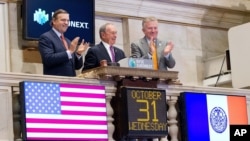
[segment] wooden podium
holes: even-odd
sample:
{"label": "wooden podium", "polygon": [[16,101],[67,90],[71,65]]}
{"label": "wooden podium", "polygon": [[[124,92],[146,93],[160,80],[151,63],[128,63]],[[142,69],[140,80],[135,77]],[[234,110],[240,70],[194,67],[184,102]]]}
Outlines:
{"label": "wooden podium", "polygon": [[113,123],[115,127],[115,130],[113,135],[115,140],[121,140],[121,136],[123,136],[123,132],[124,128],[122,124],[123,122],[124,124],[124,112],[123,114],[124,107],[124,103],[122,99],[122,94],[121,92],[122,88],[127,87],[147,89],[150,88],[155,89],[157,88],[157,84],[162,83],[164,83],[170,85],[181,85],[181,84],[178,80],[178,72],[174,71],[164,71],[158,70],[158,71],[147,69],[130,68],[113,66],[102,66],[104,67],[99,67],[85,71],[81,74],[80,73],[79,77],[96,79],[105,80],[115,81],[117,85],[116,84],[117,90],[115,96],[113,97],[111,101],[111,105],[114,111],[113,118],[114,116],[114,121]]}

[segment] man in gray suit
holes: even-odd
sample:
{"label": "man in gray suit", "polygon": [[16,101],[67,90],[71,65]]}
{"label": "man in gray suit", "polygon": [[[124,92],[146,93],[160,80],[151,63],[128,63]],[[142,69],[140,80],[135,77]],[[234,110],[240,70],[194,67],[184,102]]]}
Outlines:
{"label": "man in gray suit", "polygon": [[[155,50],[157,51],[158,69],[161,70],[168,70],[168,68],[173,68],[175,65],[175,60],[173,57],[171,52],[174,46],[172,42],[168,42],[162,41],[157,38],[158,32],[158,20],[154,17],[146,17],[142,22],[142,31],[144,32],[145,36],[137,41],[132,43],[131,44],[131,57],[136,58],[152,59],[152,54]],[[154,44],[156,48],[156,49],[151,45]]]}

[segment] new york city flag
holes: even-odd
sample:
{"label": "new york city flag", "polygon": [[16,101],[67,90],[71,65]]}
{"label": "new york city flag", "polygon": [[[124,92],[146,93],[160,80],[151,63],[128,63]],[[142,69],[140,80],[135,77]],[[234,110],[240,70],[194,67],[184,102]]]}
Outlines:
{"label": "new york city flag", "polygon": [[188,141],[230,141],[230,125],[248,125],[247,112],[246,101],[246,97],[242,96],[219,95],[217,94],[195,93],[193,92],[183,92],[180,97],[181,101],[181,107],[182,125],[183,131],[183,140]]}

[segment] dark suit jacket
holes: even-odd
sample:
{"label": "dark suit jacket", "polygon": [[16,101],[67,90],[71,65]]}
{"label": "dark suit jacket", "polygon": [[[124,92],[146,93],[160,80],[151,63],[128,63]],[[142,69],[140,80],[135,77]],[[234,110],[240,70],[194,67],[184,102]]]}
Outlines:
{"label": "dark suit jacket", "polygon": [[[101,41],[100,43],[93,47],[91,47],[89,48],[85,57],[84,68],[83,66],[83,71],[89,69],[93,68],[101,66],[100,65],[100,61],[103,60],[107,60],[107,62],[111,62],[111,59],[105,47]],[[114,47],[115,57],[115,62],[117,62],[122,59],[125,58],[126,58],[124,53],[123,50],[120,49],[116,47]]]}
{"label": "dark suit jacket", "polygon": [[[169,59],[165,59],[167,58],[163,55],[163,51],[167,43],[167,42],[157,39],[156,41],[157,51],[158,62],[159,70],[168,70],[168,68],[173,68],[175,65],[175,60],[172,55],[173,54],[170,54]],[[146,37],[145,37],[133,43],[131,43],[131,56],[135,58],[139,58],[150,59],[148,55],[149,51],[149,45],[147,41]]]}
{"label": "dark suit jacket", "polygon": [[[41,35],[39,41],[39,46],[38,44],[39,49],[42,59],[43,67],[43,71],[45,75],[50,75],[69,76],[76,76],[76,72],[75,71],[76,69],[80,69],[83,65],[83,63],[82,58],[78,59],[75,53],[72,54],[72,59],[69,59],[62,41],[61,40],[52,29],[49,31]],[[68,44],[70,44],[70,40],[66,38],[65,38]]]}

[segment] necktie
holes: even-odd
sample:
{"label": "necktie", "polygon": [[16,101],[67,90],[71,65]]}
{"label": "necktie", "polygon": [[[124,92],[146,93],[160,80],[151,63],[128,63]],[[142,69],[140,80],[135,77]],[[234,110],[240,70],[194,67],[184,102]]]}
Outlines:
{"label": "necktie", "polygon": [[114,48],[111,46],[110,45],[111,57],[112,62],[115,62],[115,57]]}
{"label": "necktie", "polygon": [[153,68],[154,70],[158,70],[158,62],[157,53],[157,49],[153,40],[150,44],[151,47],[155,48],[155,50],[156,51],[152,52],[152,56]]}
{"label": "necktie", "polygon": [[63,34],[60,35],[62,36],[60,36],[65,48],[66,48],[66,51],[68,49],[68,45],[65,39]]}

